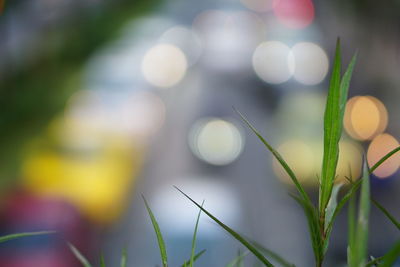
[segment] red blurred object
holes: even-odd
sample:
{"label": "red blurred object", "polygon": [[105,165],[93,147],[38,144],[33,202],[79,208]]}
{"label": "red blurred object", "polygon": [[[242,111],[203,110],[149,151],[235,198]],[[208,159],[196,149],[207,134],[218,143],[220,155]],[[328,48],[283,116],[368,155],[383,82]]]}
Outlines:
{"label": "red blurred object", "polygon": [[1,218],[1,235],[6,234],[22,232],[54,230],[57,233],[53,234],[40,236],[26,237],[0,244],[0,260],[1,266],[14,267],[31,267],[35,266],[46,267],[71,267],[80,266],[78,262],[67,246],[66,241],[70,242],[80,249],[83,254],[90,256],[90,252],[93,251],[92,243],[94,234],[92,227],[87,223],[73,206],[61,199],[37,196],[22,192],[18,192],[7,197],[2,207]]}
{"label": "red blurred object", "polygon": [[273,5],[274,14],[280,22],[289,28],[298,29],[304,28],[311,24],[314,18],[314,6],[312,0],[274,0]]}

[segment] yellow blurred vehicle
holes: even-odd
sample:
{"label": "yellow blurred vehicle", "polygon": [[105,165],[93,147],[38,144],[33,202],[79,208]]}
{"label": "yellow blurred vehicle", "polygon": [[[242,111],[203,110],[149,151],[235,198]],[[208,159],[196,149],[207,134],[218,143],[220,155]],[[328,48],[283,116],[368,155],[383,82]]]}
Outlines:
{"label": "yellow blurred vehicle", "polygon": [[143,149],[134,146],[130,138],[120,134],[99,132],[80,126],[68,124],[63,120],[57,120],[50,128],[48,137],[43,141],[36,141],[30,148],[22,169],[22,187],[36,194],[61,197],[72,203],[86,216],[97,223],[106,224],[115,220],[124,208],[128,201],[128,196],[132,189],[134,180],[138,173],[141,165]]}

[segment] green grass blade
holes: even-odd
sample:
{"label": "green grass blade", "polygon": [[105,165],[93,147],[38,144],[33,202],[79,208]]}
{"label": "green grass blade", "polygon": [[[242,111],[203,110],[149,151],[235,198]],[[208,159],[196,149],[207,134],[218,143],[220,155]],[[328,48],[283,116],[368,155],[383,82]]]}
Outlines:
{"label": "green grass blade", "polygon": [[121,267],[126,267],[127,265],[127,252],[125,246],[122,251],[121,260],[122,261],[120,263]]}
{"label": "green grass blade", "polygon": [[256,249],[253,245],[240,235],[232,229],[223,223],[214,216],[191,198],[185,193],[181,190],[175,186],[175,188],[199,208],[208,216],[213,220],[232,236],[241,243],[251,252],[266,266],[270,267],[274,266],[271,262],[266,259],[261,252]]}
{"label": "green grass blade", "polygon": [[104,256],[102,253],[100,256],[100,267],[106,267]]}
{"label": "green grass blade", "polygon": [[243,261],[244,257],[248,255],[249,251],[244,251],[246,252],[242,253],[239,250],[238,256],[236,257],[230,262],[225,266],[228,267],[242,267],[243,265]]}
{"label": "green grass blade", "polygon": [[296,200],[300,205],[302,207],[307,219],[309,230],[312,246],[314,254],[315,260],[317,264],[322,263],[322,262],[324,255],[324,245],[322,241],[319,221],[318,214],[318,213],[314,206],[310,205],[305,201],[297,196],[290,194],[290,196]]}
{"label": "green grass blade", "polygon": [[400,151],[400,146],[399,146],[388,153],[383,157],[375,164],[369,169],[369,173],[371,174],[383,163],[392,156],[399,151]]}
{"label": "green grass blade", "polygon": [[75,256],[80,262],[84,267],[90,267],[92,266],[89,262],[82,254],[77,248],[70,243],[68,243],[68,245],[70,249]]}
{"label": "green grass blade", "polygon": [[397,241],[390,251],[386,254],[380,259],[382,263],[378,266],[381,267],[389,267],[393,266],[393,265],[399,257],[400,255],[400,241]]}
{"label": "green grass blade", "polygon": [[378,266],[380,266],[380,264],[382,260],[383,257],[381,257],[375,258],[371,256],[371,261],[368,262],[365,267]]}
{"label": "green grass blade", "polygon": [[349,267],[353,267],[357,265],[355,261],[356,257],[355,258],[356,252],[356,246],[355,242],[356,232],[356,201],[355,196],[351,195],[349,199],[348,214],[348,240],[347,257],[348,265]]}
{"label": "green grass blade", "polygon": [[[192,267],[193,267],[194,259],[195,255],[196,239],[198,228],[199,221],[201,213],[201,209],[200,209],[197,216],[195,227],[192,240],[192,245],[191,256],[189,266]],[[204,199],[201,205],[202,207],[204,203]]]}
{"label": "green grass blade", "polygon": [[167,255],[165,243],[162,236],[161,231],[153,213],[150,208],[144,196],[142,195],[144,202],[154,228],[156,234],[159,247],[160,251],[161,258],[163,266],[163,267],[167,267],[168,265]]}
{"label": "green grass blade", "polygon": [[253,243],[255,247],[265,254],[265,255],[274,260],[282,266],[285,267],[295,267],[295,264],[291,263],[286,260],[281,256],[275,252],[271,250],[266,248],[260,244],[254,241],[250,242]]}
{"label": "green grass blade", "polygon": [[368,229],[370,208],[370,185],[368,167],[365,159],[364,158],[363,171],[363,175],[361,185],[361,190],[359,204],[358,219],[356,224],[355,234],[353,242],[353,248],[352,253],[354,253],[352,257],[353,261],[351,266],[357,267],[361,266],[365,266],[367,258]]}
{"label": "green grass blade", "polygon": [[42,235],[53,234],[56,232],[54,231],[40,231],[36,232],[30,232],[20,233],[10,234],[5,236],[1,236],[0,239],[0,243],[6,242],[12,240],[21,238],[25,237]]}
{"label": "green grass blade", "polygon": [[383,212],[390,221],[396,226],[399,231],[400,229],[400,223],[391,215],[389,211],[385,209],[382,205],[375,200],[373,199],[371,199],[372,203]]}
{"label": "green grass blade", "polygon": [[321,176],[319,201],[320,211],[324,219],[325,209],[329,200],[335,176],[339,153],[339,142],[341,135],[341,123],[340,118],[341,112],[340,108],[342,99],[340,82],[341,78],[341,64],[340,41],[338,38],[337,42],[335,56],[328,94],[324,116],[324,146],[322,170]]}
{"label": "green grass blade", "polygon": [[308,195],[300,183],[292,170],[283,158],[265,139],[257,130],[239,111],[234,108],[234,109],[245,123],[253,132],[260,140],[273,155],[278,161],[287,173],[292,181],[299,192],[303,199],[311,203],[312,203]]}
{"label": "green grass blade", "polygon": [[[202,250],[196,254],[195,255],[193,259],[193,263],[194,262],[203,255],[206,251],[206,249],[204,249]],[[181,267],[185,267],[188,266],[191,260],[192,259],[189,259],[185,261],[181,266]]]}

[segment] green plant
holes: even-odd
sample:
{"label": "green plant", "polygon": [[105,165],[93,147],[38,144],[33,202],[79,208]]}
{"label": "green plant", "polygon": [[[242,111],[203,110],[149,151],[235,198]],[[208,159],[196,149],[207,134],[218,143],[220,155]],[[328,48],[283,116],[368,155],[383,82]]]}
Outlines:
{"label": "green plant", "polygon": [[[400,147],[395,149],[390,152],[369,169],[364,158],[362,177],[356,182],[351,181],[350,186],[345,195],[338,201],[338,193],[344,184],[335,184],[336,172],[339,153],[339,142],[341,138],[343,119],[350,82],[357,55],[353,56],[345,73],[341,77],[341,61],[340,42],[338,38],[326,105],[324,119],[324,148],[322,169],[319,181],[319,200],[317,205],[314,204],[290,167],[281,156],[264,138],[239,111],[235,110],[245,123],[254,133],[279,162],[287,173],[295,186],[298,194],[291,194],[292,198],[296,200],[302,208],[307,219],[316,266],[321,267],[328,249],[330,237],[335,219],[346,203],[349,202],[349,226],[348,249],[348,263],[349,267],[373,266],[390,266],[400,254],[400,244],[396,243],[391,251],[382,257],[367,262],[367,251],[368,227],[370,204],[370,190],[369,175],[387,159],[399,151]],[[266,266],[274,266],[270,259],[274,259],[280,266],[294,266],[278,255],[260,246],[239,234],[227,226],[178,188],[180,192],[196,205],[206,214],[242,244]],[[399,224],[391,214],[374,200],[372,201],[399,229]],[[357,220],[356,213],[355,194],[361,186]]]}

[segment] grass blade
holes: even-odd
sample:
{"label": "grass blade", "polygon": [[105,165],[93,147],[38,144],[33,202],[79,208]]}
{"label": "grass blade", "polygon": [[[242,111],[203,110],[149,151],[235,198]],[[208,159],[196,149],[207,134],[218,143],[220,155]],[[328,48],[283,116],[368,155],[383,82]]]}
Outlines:
{"label": "grass blade", "polygon": [[356,214],[356,201],[355,196],[351,195],[349,200],[348,213],[348,241],[347,256],[348,266],[351,267],[357,266],[356,265],[355,261],[356,249],[355,239],[356,235],[356,218],[355,220]]}
{"label": "grass blade", "polygon": [[120,262],[121,267],[126,267],[127,265],[127,252],[125,246],[122,251],[121,260],[121,264]]}
{"label": "grass blade", "polygon": [[380,204],[375,200],[373,199],[371,199],[372,203],[381,210],[394,225],[400,230],[400,223],[392,216],[388,210],[387,210]]}
{"label": "grass blade", "polygon": [[167,267],[168,265],[167,255],[166,250],[165,242],[164,241],[158,224],[153,213],[150,208],[144,196],[142,195],[144,202],[154,228],[157,238],[161,256],[163,267]]}
{"label": "grass blade", "polygon": [[400,241],[397,241],[391,250],[381,258],[380,259],[381,263],[382,262],[379,266],[380,267],[389,267],[393,266],[393,265],[399,257],[400,255]]}
{"label": "grass blade", "polygon": [[[192,267],[193,267],[194,260],[195,254],[196,239],[198,228],[199,221],[201,213],[201,209],[200,209],[198,214],[197,217],[194,232],[192,240],[192,245],[191,256],[189,266]],[[203,201],[201,205],[201,207],[203,207],[204,201],[203,199]]]}
{"label": "grass blade", "polygon": [[254,241],[251,242],[255,245],[255,247],[258,249],[266,255],[270,257],[270,258],[274,260],[282,266],[285,267],[295,267],[295,265],[291,263],[290,263],[281,256],[275,252],[271,251],[271,250],[266,248],[260,244]]}
{"label": "grass blade", "polygon": [[52,234],[56,232],[54,231],[41,231],[37,232],[30,232],[20,233],[10,234],[5,236],[1,236],[0,239],[0,243],[6,242],[12,240],[21,238],[25,237],[34,236]]}
{"label": "grass blade", "polygon": [[102,253],[100,256],[100,267],[106,267],[104,256]]}
{"label": "grass blade", "polygon": [[320,211],[322,218],[325,218],[325,209],[329,200],[335,176],[339,153],[339,142],[341,135],[341,122],[340,118],[341,112],[340,108],[342,99],[340,82],[341,78],[341,64],[340,41],[338,38],[336,46],[335,56],[326,105],[324,116],[324,148],[322,169],[320,187],[319,204]]}
{"label": "grass blade", "polygon": [[300,183],[292,170],[282,157],[265,139],[257,130],[240,112],[234,108],[234,109],[245,123],[253,132],[260,140],[273,155],[278,161],[285,170],[294,184],[297,189],[302,197],[302,198],[308,202],[312,203],[308,195]]}
{"label": "grass blade", "polygon": [[228,267],[242,267],[243,265],[243,261],[244,257],[248,255],[249,251],[244,251],[246,252],[242,253],[239,250],[238,256],[236,257],[230,262],[225,266]]}
{"label": "grass blade", "polygon": [[[194,262],[203,255],[206,251],[206,249],[204,249],[202,250],[196,254],[195,255],[193,259],[193,263]],[[192,259],[189,259],[185,261],[181,266],[181,267],[185,267],[188,266],[191,260]]]}
{"label": "grass blade", "polygon": [[241,243],[260,260],[264,265],[269,267],[273,267],[274,265],[265,258],[261,252],[256,249],[253,245],[240,235],[232,229],[223,223],[214,216],[191,198],[181,190],[175,186],[175,188],[199,208],[208,216],[213,220],[225,230],[232,236]]}
{"label": "grass blade", "polygon": [[325,225],[325,232],[331,223],[333,218],[334,213],[337,207],[338,202],[337,201],[338,194],[340,190],[343,185],[342,183],[338,184],[333,186],[333,187],[331,196],[326,209],[325,220],[326,224]]}
{"label": "grass blade", "polygon": [[80,262],[84,267],[90,267],[92,266],[89,262],[81,253],[75,246],[70,243],[68,243],[68,245],[70,249],[75,256]]}
{"label": "grass blade", "polygon": [[384,157],[383,157],[369,169],[369,173],[371,174],[383,163],[392,156],[399,151],[400,151],[400,146],[387,153]]}
{"label": "grass blade", "polygon": [[368,231],[368,225],[370,209],[370,188],[369,173],[367,164],[364,158],[363,169],[363,173],[361,185],[361,190],[359,204],[359,211],[357,223],[355,225],[354,210],[354,205],[353,208],[351,221],[349,227],[349,231],[352,235],[349,240],[351,245],[350,248],[350,254],[349,256],[351,260],[349,263],[349,267],[357,267],[366,265],[367,253]]}

